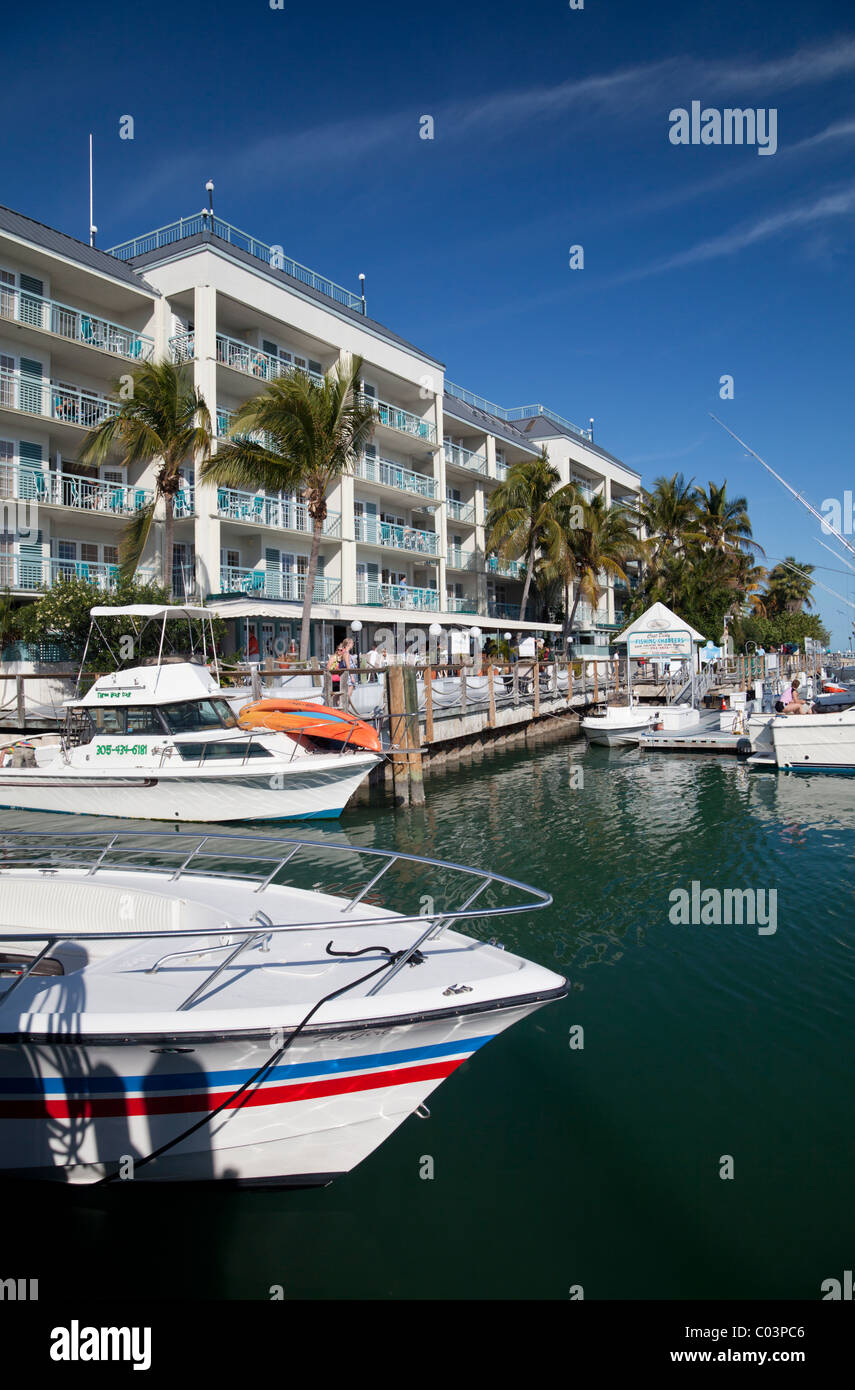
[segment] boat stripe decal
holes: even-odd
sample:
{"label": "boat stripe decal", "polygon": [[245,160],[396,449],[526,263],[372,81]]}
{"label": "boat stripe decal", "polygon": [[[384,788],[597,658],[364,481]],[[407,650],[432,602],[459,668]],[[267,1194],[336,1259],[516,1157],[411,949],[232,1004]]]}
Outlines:
{"label": "boat stripe decal", "polygon": [[[172,1090],[185,1092],[219,1086],[238,1086],[249,1079],[259,1068],[255,1066],[243,1069],[124,1077],[114,1076],[85,1076],[42,1078],[36,1077],[0,1078],[0,1095],[90,1095],[98,1093],[141,1092],[147,1094]],[[339,1059],[277,1066],[268,1073],[265,1083],[399,1065],[460,1053],[470,1055],[492,1039],[493,1035],[484,1035],[466,1040]]]}
{"label": "boat stripe decal", "polygon": [[[153,1097],[122,1097],[98,1099],[81,1098],[56,1100],[38,1099],[0,1102],[0,1119],[73,1119],[118,1118],[146,1115],[185,1114],[211,1111],[228,1099],[231,1092],[221,1092]],[[226,1109],[274,1105],[318,1099],[399,1085],[442,1080],[459,1067],[466,1058],[460,1057],[440,1062],[368,1074],[260,1088],[231,1099]]]}

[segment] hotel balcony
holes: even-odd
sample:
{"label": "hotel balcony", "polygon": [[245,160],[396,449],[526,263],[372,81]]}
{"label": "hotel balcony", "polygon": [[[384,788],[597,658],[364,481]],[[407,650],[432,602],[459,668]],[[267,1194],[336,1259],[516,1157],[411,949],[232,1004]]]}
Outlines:
{"label": "hotel balcony", "polygon": [[29,375],[18,370],[0,369],[0,409],[7,409],[47,418],[62,424],[89,431],[118,411],[117,402],[95,391]]}
{"label": "hotel balcony", "polygon": [[407,585],[391,584],[357,580],[357,603],[368,606],[379,606],[395,609],[405,609],[434,612],[440,610],[439,593],[436,589],[411,587]]}
{"label": "hotel balcony", "polygon": [[520,605],[489,600],[487,606],[488,616],[512,620],[519,621],[520,611]]}
{"label": "hotel balcony", "polygon": [[438,485],[436,479],[428,475],[410,470],[389,460],[373,458],[363,456],[356,461],[354,467],[355,476],[369,482],[428,498],[435,499],[438,494]]}
{"label": "hotel balcony", "polygon": [[[226,566],[221,569],[221,593],[251,593],[256,596],[302,603],[305,596],[306,576],[294,572],[271,569],[251,569]],[[316,575],[313,588],[313,603],[334,603],[340,601],[341,591],[340,581]]]}
{"label": "hotel balcony", "polygon": [[484,476],[487,474],[487,460],[485,454],[471,451],[448,440],[444,440],[443,451],[446,463]]}
{"label": "hotel balcony", "polygon": [[473,504],[460,502],[453,499],[446,499],[446,511],[449,519],[461,524],[472,525],[476,524],[475,508]]}
{"label": "hotel balcony", "polygon": [[452,613],[461,613],[476,614],[478,610],[477,602],[475,598],[469,597],[448,596],[446,599],[445,611]]}
{"label": "hotel balcony", "polygon": [[473,571],[479,568],[479,557],[477,552],[452,546],[448,549],[446,562],[447,567],[459,571]]}
{"label": "hotel balcony", "polygon": [[362,403],[373,407],[377,411],[378,424],[408,437],[430,445],[436,445],[436,430],[432,423],[406,410],[364,393],[361,397]]}
{"label": "hotel balcony", "polygon": [[[217,514],[224,519],[311,535],[313,530],[313,523],[305,504],[281,498],[224,488],[217,488]],[[341,538],[341,513],[328,511],[322,533],[324,538]]]}
{"label": "hotel balcony", "polygon": [[134,330],[91,313],[26,291],[4,286],[0,291],[0,320],[15,323],[105,353],[133,360],[146,361],[151,360],[154,348],[153,339]]}
{"label": "hotel balcony", "polygon": [[[96,585],[105,592],[113,590],[118,582],[119,573],[118,566],[99,563],[39,557],[32,558],[0,553],[0,588],[34,593],[46,588],[52,588],[68,579],[81,579]],[[141,583],[154,580],[154,571],[140,568],[137,572],[137,578]]]}
{"label": "hotel balcony", "polygon": [[85,478],[77,475],[19,467],[11,481],[9,495],[20,501],[32,501],[45,506],[56,506],[95,514],[122,517],[133,516],[151,503],[154,494],[151,489]]}
{"label": "hotel balcony", "polygon": [[379,521],[373,517],[355,516],[354,521],[355,540],[365,544],[409,552],[429,556],[437,556],[439,552],[439,537],[437,533],[420,530],[407,526],[401,526]]}
{"label": "hotel balcony", "polygon": [[486,569],[489,574],[494,574],[513,579],[522,579],[522,563],[517,560],[508,561],[502,560],[493,554],[486,558]]}
{"label": "hotel balcony", "polygon": [[[236,412],[223,409],[217,409],[213,426],[217,438],[228,438],[231,425],[235,417]],[[265,432],[251,432],[247,437],[263,444],[269,448],[273,447],[271,437]]]}

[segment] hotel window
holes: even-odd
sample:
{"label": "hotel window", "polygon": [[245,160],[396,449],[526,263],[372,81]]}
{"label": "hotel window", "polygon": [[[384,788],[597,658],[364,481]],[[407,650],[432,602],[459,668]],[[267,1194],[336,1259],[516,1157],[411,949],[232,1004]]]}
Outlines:
{"label": "hotel window", "polygon": [[14,496],[15,492],[14,447],[12,441],[0,440],[0,496],[8,498]]}
{"label": "hotel window", "polygon": [[14,407],[14,392],[15,386],[14,375],[15,361],[14,357],[0,353],[0,406],[9,407]]}
{"label": "hotel window", "polygon": [[6,270],[0,269],[0,317],[13,320],[15,316],[15,274]]}
{"label": "hotel window", "polygon": [[240,567],[240,554],[239,550],[233,550],[227,549],[225,552],[225,563],[226,567],[231,569]]}
{"label": "hotel window", "polygon": [[117,566],[119,562],[119,558],[118,547],[113,545],[104,545],[103,550],[103,560],[106,565]]}

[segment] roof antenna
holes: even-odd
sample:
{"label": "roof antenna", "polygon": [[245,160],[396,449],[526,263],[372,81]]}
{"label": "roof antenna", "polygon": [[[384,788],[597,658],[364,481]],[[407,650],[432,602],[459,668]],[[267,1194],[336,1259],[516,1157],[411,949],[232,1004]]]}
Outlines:
{"label": "roof antenna", "polygon": [[94,223],[93,158],[93,136],[90,132],[89,139],[89,243],[90,247],[94,247],[94,235],[97,233],[98,229]]}

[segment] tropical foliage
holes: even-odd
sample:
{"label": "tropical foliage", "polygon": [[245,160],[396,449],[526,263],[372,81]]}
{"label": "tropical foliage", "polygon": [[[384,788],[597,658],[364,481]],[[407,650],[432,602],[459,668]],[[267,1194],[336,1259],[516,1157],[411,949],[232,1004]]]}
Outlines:
{"label": "tropical foliage", "polygon": [[559,470],[551,464],[543,446],[537,458],[514,464],[490,499],[486,521],[486,544],[488,554],[495,554],[501,561],[519,561],[523,563],[525,576],[519,616],[522,621],[525,617],[531,587],[539,563],[546,565],[545,579],[553,582],[559,577],[566,549],[566,530],[570,511],[578,502],[576,490],[571,484],[562,486]]}
{"label": "tropical foliage", "polygon": [[329,491],[342,477],[352,472],[354,462],[370,439],[377,419],[373,405],[358,389],[363,359],[358,358],[331,371],[320,384],[302,371],[276,378],[235,413],[226,442],[221,442],[215,455],[202,465],[201,477],[218,485],[253,491],[294,492],[304,500],[312,525],[312,544],[305,581],[300,644],[300,660],[308,660],[311,610]]}
{"label": "tropical foliage", "polygon": [[167,360],[139,364],[129,373],[131,380],[116,385],[120,403],[117,412],[103,422],[85,438],[80,460],[101,467],[118,453],[124,467],[155,465],[155,485],[152,503],[136,512],[126,527],[120,548],[120,567],[123,579],[131,580],[145,551],[159,504],[163,503],[164,525],[160,580],[164,588],[171,589],[174,536],[175,500],[182,486],[181,469],[209,459],[211,448],[211,418],[203,397],[193,385],[191,368]]}

